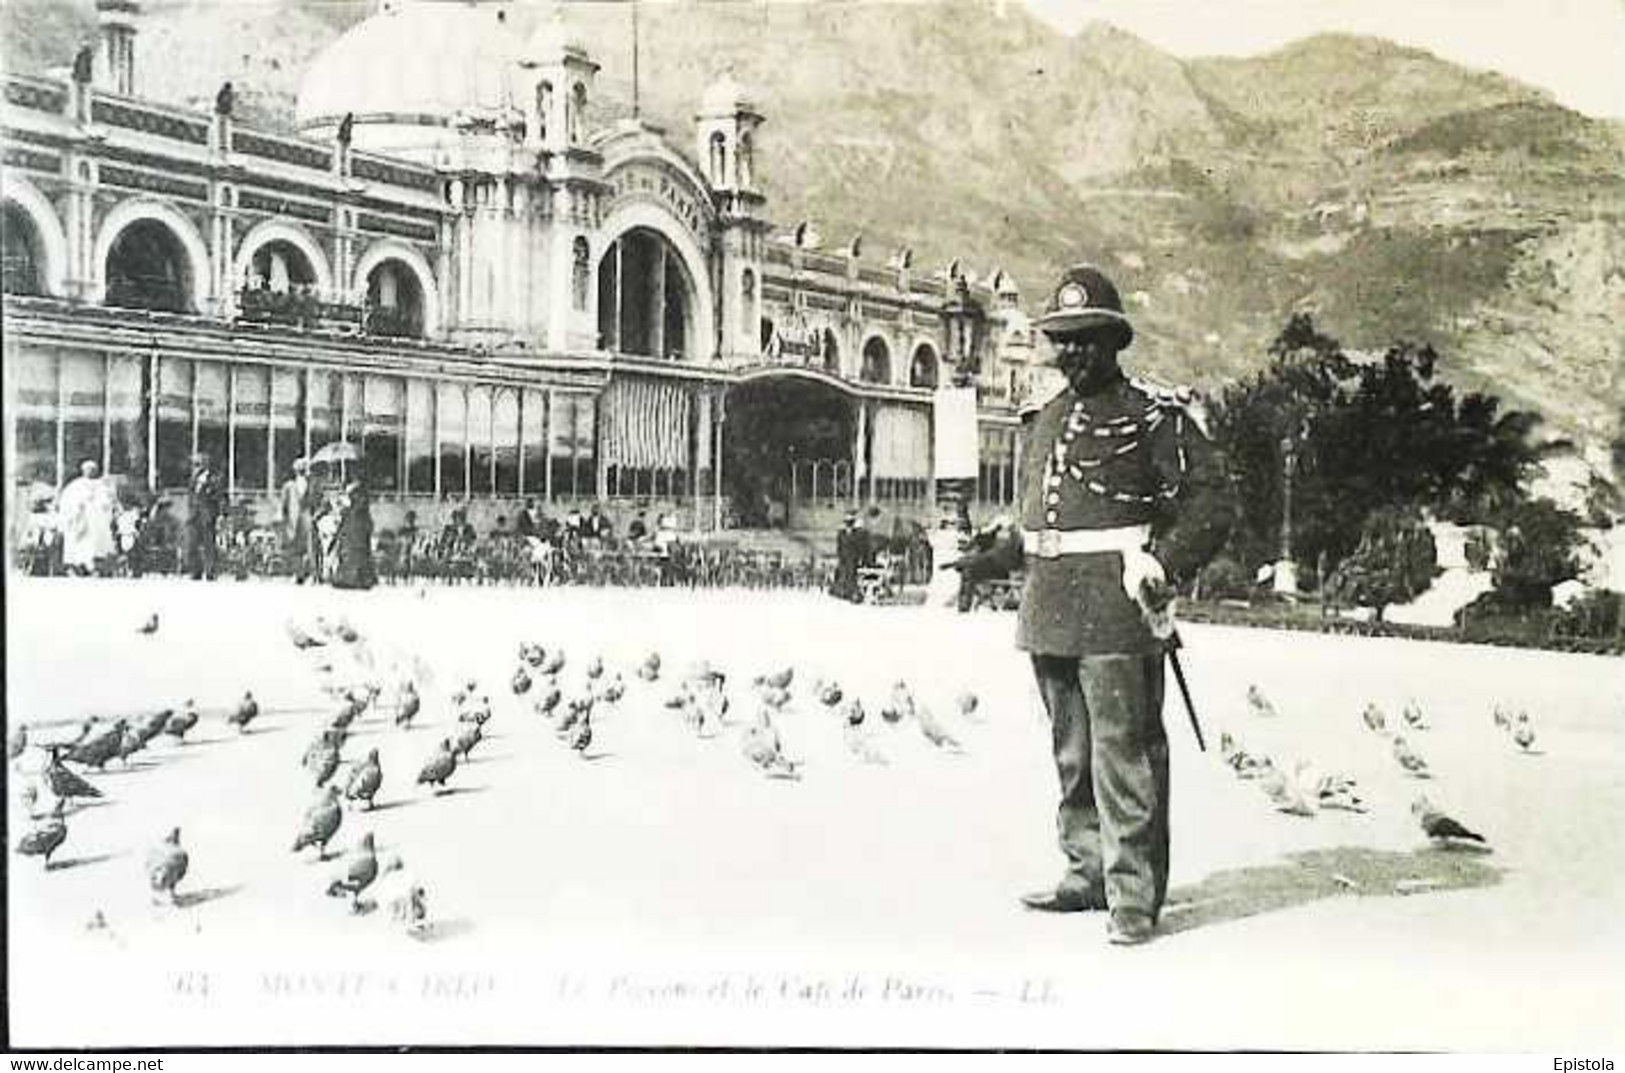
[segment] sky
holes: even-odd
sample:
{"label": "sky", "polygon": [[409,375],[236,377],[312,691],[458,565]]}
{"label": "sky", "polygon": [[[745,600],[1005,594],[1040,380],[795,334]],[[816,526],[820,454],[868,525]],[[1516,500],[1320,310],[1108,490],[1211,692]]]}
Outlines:
{"label": "sky", "polygon": [[1024,0],[1033,12],[1069,33],[1094,20],[1109,22],[1178,56],[1253,55],[1320,32],[1348,32],[1381,37],[1424,49],[1464,66],[1497,71],[1550,92],[1562,104],[1591,116],[1625,118],[1625,0]]}

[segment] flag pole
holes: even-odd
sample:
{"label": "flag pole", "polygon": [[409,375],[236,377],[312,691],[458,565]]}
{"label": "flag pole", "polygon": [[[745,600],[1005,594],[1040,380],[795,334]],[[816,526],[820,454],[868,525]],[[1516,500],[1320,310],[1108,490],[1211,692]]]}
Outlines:
{"label": "flag pole", "polygon": [[640,118],[640,87],[639,82],[640,44],[638,11],[639,7],[638,0],[631,0],[632,14],[632,95],[633,115],[634,119]]}

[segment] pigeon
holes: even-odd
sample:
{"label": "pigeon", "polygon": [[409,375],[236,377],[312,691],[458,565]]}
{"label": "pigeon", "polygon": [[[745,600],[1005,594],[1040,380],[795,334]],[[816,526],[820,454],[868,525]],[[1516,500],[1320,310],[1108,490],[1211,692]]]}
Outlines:
{"label": "pigeon", "polygon": [[532,685],[532,679],[522,665],[515,671],[510,683],[513,692],[517,697],[529,691]]}
{"label": "pigeon", "polygon": [[199,718],[193,700],[187,699],[183,705],[182,710],[169,716],[166,720],[163,732],[184,743],[185,735],[197,725]]}
{"label": "pigeon", "polygon": [[155,898],[167,897],[171,905],[176,904],[176,887],[188,870],[190,856],[180,843],[180,828],[175,827],[163,841],[149,853],[146,862],[149,881]]}
{"label": "pigeon", "polygon": [[855,696],[847,699],[839,709],[845,726],[857,727],[863,724],[866,717],[866,712],[860,699]]}
{"label": "pigeon", "polygon": [[147,720],[137,730],[143,746],[148,744],[161,733],[165,730],[169,720],[174,714],[173,709],[164,709],[150,715]]}
{"label": "pigeon", "polygon": [[1368,728],[1374,732],[1380,734],[1386,733],[1386,721],[1382,710],[1374,703],[1368,703],[1363,710],[1362,717]]}
{"label": "pigeon", "polygon": [[597,699],[609,704],[615,704],[625,696],[625,683],[617,671],[616,676],[608,681],[597,693]]}
{"label": "pigeon", "polygon": [[1497,704],[1493,711],[1493,715],[1494,725],[1502,731],[1511,732],[1513,724],[1513,720],[1507,711]]}
{"label": "pigeon", "polygon": [[887,702],[880,708],[880,715],[886,723],[895,725],[914,713],[915,704],[914,699],[905,681],[899,680],[894,683]]}
{"label": "pigeon", "polygon": [[17,852],[25,856],[42,856],[46,870],[51,869],[50,857],[64,842],[67,836],[67,828],[63,814],[66,799],[59,799],[51,817],[23,834],[16,848]]}
{"label": "pigeon", "polygon": [[45,780],[50,791],[56,798],[69,799],[78,797],[89,798],[99,798],[103,796],[101,792],[78,774],[69,769],[63,764],[61,754],[62,746],[49,746],[51,758],[44,772]]}
{"label": "pigeon", "polygon": [[340,791],[336,783],[326,786],[325,794],[307,811],[302,828],[293,845],[293,851],[297,852],[309,846],[316,846],[319,850],[319,859],[327,860],[327,845],[342,823],[343,811],[339,802]]}
{"label": "pigeon", "polygon": [[589,704],[568,740],[568,744],[578,755],[585,756],[593,741],[591,717],[591,708]]}
{"label": "pigeon", "polygon": [[475,722],[460,733],[455,743],[454,750],[461,758],[466,760],[474,747],[483,739],[483,732],[481,724]]}
{"label": "pigeon", "polygon": [[421,700],[412,682],[408,680],[402,686],[395,717],[396,726],[409,727],[412,720],[419,712],[421,705]]}
{"label": "pigeon", "polygon": [[666,708],[675,711],[681,710],[689,706],[693,701],[693,695],[687,685],[683,684],[678,687],[668,694],[663,703]]}
{"label": "pigeon", "polygon": [[8,737],[8,761],[16,760],[26,749],[28,742],[26,726],[20,724]]}
{"label": "pigeon", "polygon": [[138,628],[137,632],[143,635],[152,635],[159,631],[159,614],[153,613],[146,618]]}
{"label": "pigeon", "polygon": [[102,771],[108,761],[118,756],[124,733],[128,725],[127,720],[120,718],[110,727],[86,738],[66,752],[66,759]]}
{"label": "pigeon", "polygon": [[561,737],[575,729],[579,724],[590,719],[593,703],[592,698],[573,698],[566,703],[565,710],[559,721],[557,732]]}
{"label": "pigeon", "polygon": [[286,622],[285,627],[288,637],[296,649],[303,650],[325,646],[327,642],[312,635],[305,630],[296,622],[290,619]]}
{"label": "pigeon", "polygon": [[410,934],[425,928],[427,917],[427,902],[425,889],[407,870],[401,857],[396,853],[379,860],[378,875],[371,889],[378,903],[385,908],[392,923],[404,927]]}
{"label": "pigeon", "polygon": [[1274,718],[1278,716],[1277,710],[1256,684],[1250,684],[1247,689],[1246,698],[1249,709],[1256,715],[1269,718]]}
{"label": "pigeon", "polygon": [[338,739],[330,739],[315,749],[308,759],[308,765],[315,778],[315,786],[321,787],[327,784],[337,772],[341,759]]}
{"label": "pigeon", "polygon": [[604,672],[604,664],[600,657],[594,656],[589,660],[584,669],[584,673],[587,679],[594,680],[602,676]]}
{"label": "pigeon", "polygon": [[1430,777],[1427,764],[1420,755],[1413,750],[1402,736],[1396,734],[1393,739],[1392,748],[1393,755],[1402,768],[1415,777],[1422,778]]}
{"label": "pigeon", "polygon": [[434,785],[437,793],[444,791],[446,780],[450,778],[457,768],[457,755],[448,739],[443,739],[438,750],[423,766],[417,779],[417,785]]}
{"label": "pigeon", "polygon": [[547,687],[545,692],[540,693],[533,703],[534,709],[538,714],[549,717],[558,706],[562,697],[561,690],[555,685]]}
{"label": "pigeon", "polygon": [[566,664],[566,657],[564,651],[556,650],[548,655],[541,669],[544,674],[556,677]]}
{"label": "pigeon", "polygon": [[746,729],[742,737],[741,746],[744,756],[759,770],[769,777],[778,778],[798,778],[797,764],[784,757],[781,743],[768,708],[762,708],[758,714],[757,721]]}
{"label": "pigeon", "polygon": [[770,687],[781,690],[788,689],[793,680],[795,670],[791,667],[787,666],[764,676],[764,682]]}
{"label": "pigeon", "polygon": [[917,720],[926,739],[935,747],[953,752],[961,751],[961,744],[942,724],[935,716],[930,707],[922,703],[917,703],[914,710]]}
{"label": "pigeon", "polygon": [[1300,816],[1312,816],[1315,810],[1294,778],[1283,770],[1271,764],[1269,768],[1260,778],[1259,785],[1272,802],[1278,811]]}
{"label": "pigeon", "polygon": [[469,703],[458,712],[458,721],[482,725],[491,718],[492,712],[488,698],[482,696],[478,704]]}
{"label": "pigeon", "polygon": [[1442,845],[1466,841],[1487,844],[1487,840],[1480,834],[1469,829],[1453,818],[1440,811],[1423,795],[1419,795],[1411,804],[1411,812],[1417,818],[1424,833],[1432,840]]}
{"label": "pigeon", "polygon": [[979,699],[976,694],[967,690],[960,693],[956,698],[956,706],[961,716],[967,720],[976,722],[981,720]]}
{"label": "pigeon", "polygon": [[1401,715],[1403,721],[1410,730],[1424,730],[1429,729],[1424,712],[1414,700],[1409,702],[1403,707]]}
{"label": "pigeon", "polygon": [[1514,741],[1523,752],[1529,752],[1536,739],[1535,733],[1528,716],[1527,712],[1520,711],[1512,732]]}
{"label": "pigeon", "polygon": [[118,759],[128,768],[130,757],[145,748],[147,742],[138,728],[127,728],[124,732],[118,747],[117,754]]}
{"label": "pigeon", "polygon": [[249,725],[259,714],[260,710],[258,703],[251,691],[245,691],[244,696],[235,709],[228,717],[228,722],[237,727],[239,733],[246,733]]}
{"label": "pigeon", "polygon": [[1302,765],[1299,772],[1300,783],[1312,787],[1315,798],[1321,809],[1363,813],[1367,811],[1366,805],[1356,792],[1356,783],[1354,779],[1345,775],[1330,773],[1311,779],[1305,769],[1308,765]]}
{"label": "pigeon", "polygon": [[646,682],[653,682],[658,680],[661,667],[661,658],[657,652],[650,652],[636,670],[636,674],[639,679]]}
{"label": "pigeon", "polygon": [[820,682],[815,689],[815,694],[820,704],[833,710],[840,704],[844,695],[840,686],[832,682]]}
{"label": "pigeon", "polygon": [[345,798],[354,801],[364,801],[368,810],[372,810],[374,797],[381,785],[382,775],[377,748],[369,749],[366,759],[353,768],[345,788]]}
{"label": "pigeon", "polygon": [[341,896],[346,894],[350,895],[352,912],[361,909],[360,896],[377,878],[379,871],[373,833],[364,834],[360,842],[347,856],[341,873],[331,881],[327,889],[328,896]]}

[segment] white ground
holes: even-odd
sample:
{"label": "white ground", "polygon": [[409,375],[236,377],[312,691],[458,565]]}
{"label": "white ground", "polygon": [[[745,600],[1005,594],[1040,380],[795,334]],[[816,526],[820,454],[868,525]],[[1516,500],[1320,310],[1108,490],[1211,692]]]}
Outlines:
{"label": "white ground", "polygon": [[[1056,918],[1022,912],[1014,898],[1057,877],[1049,737],[1007,615],[855,607],[807,595],[400,588],[352,595],[266,583],[19,581],[8,587],[7,721],[47,738],[91,713],[114,715],[197,699],[206,716],[189,744],[158,743],[129,770],[93,775],[108,801],[72,814],[57,868],[9,855],[10,1025],[17,1045],[329,1043],[580,1043],[1518,1049],[1579,1054],[1623,1046],[1625,679],[1620,660],[1187,626],[1187,660],[1211,745],[1226,726],[1252,747],[1354,774],[1372,812],[1291,818],[1195,746],[1170,678],[1166,717],[1174,750],[1174,899],[1157,942],[1133,951],[1107,947],[1100,914]],[[888,681],[903,676],[966,740],[964,756],[937,754],[912,727],[876,727],[890,767],[865,767],[848,755],[833,721],[801,693],[780,725],[789,751],[806,761],[801,782],[764,780],[740,757],[736,733],[698,741],[635,679],[618,710],[599,714],[593,761],[563,748],[506,686],[521,638],[569,652],[568,686],[592,652],[623,668],[654,647],[672,671],[703,655],[740,678],[783,664],[837,678],[875,713]],[[358,916],[322,892],[334,867],[288,851],[313,787],[298,758],[331,711],[282,623],[321,612],[348,615],[379,653],[415,653],[433,674],[419,728],[364,721],[346,755],[381,749],[386,809],[346,815],[337,847],[370,830],[428,887],[436,928],[428,940],[405,937],[380,913]],[[475,674],[494,701],[493,735],[440,799],[412,785],[418,766],[452,725],[448,690]],[[1433,727],[1412,737],[1437,774],[1425,784],[1403,775],[1357,714],[1368,699],[1396,711],[1411,696],[1427,708]],[[177,823],[192,857],[180,910],[151,906],[142,867],[148,848]],[[1489,856],[1429,849],[1407,808],[1418,790],[1493,840]],[[1539,731],[1538,755],[1522,755],[1490,723],[1496,702],[1527,707]],[[246,686],[271,710],[243,738],[220,719]],[[1241,698],[1257,681],[1282,712],[1274,721],[1248,715]],[[981,695],[985,722],[960,721],[948,700],[965,686]],[[1397,895],[1401,880],[1435,881],[1437,891]],[[163,625],[151,638],[133,628],[154,609]]]}

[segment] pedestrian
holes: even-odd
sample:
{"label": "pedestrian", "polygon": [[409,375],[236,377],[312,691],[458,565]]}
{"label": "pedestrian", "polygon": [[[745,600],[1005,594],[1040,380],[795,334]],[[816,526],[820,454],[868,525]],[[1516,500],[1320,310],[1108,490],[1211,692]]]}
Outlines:
{"label": "pedestrian", "polygon": [[353,479],[346,486],[339,500],[338,526],[333,544],[336,559],[332,573],[332,586],[341,589],[371,589],[377,582],[372,548],[373,522],[370,510],[370,499],[363,481]]}
{"label": "pedestrian", "polygon": [[103,571],[117,551],[114,524],[118,508],[116,492],[100,475],[99,463],[86,459],[80,466],[80,475],[66,485],[58,501],[58,513],[63,536],[63,564],[70,574],[93,576]]}
{"label": "pedestrian", "polygon": [[308,476],[309,464],[305,458],[298,458],[292,463],[292,476],[283,484],[279,494],[279,510],[287,553],[294,561],[296,581],[299,585],[317,575],[316,560],[318,551],[313,521],[315,510],[315,490]]}
{"label": "pedestrian", "polygon": [[[1091,266],[1067,270],[1037,324],[1051,342],[1068,386],[1038,412],[1023,445],[1020,509],[1026,576],[1019,615],[1018,646],[1028,652],[1052,729],[1052,747],[1060,783],[1058,830],[1067,868],[1056,887],[1021,898],[1029,909],[1053,912],[1109,910],[1107,934],[1113,944],[1134,945],[1152,938],[1166,897],[1170,848],[1168,743],[1162,720],[1165,651],[1172,632],[1173,588],[1189,581],[1226,541],[1234,511],[1219,457],[1206,436],[1190,393],[1126,377],[1117,360],[1135,337],[1113,282]],[[975,569],[989,558],[1020,566],[1018,546],[1002,544],[961,564]]]}
{"label": "pedestrian", "polygon": [[847,511],[842,530],[837,534],[836,543],[837,564],[830,595],[855,603],[861,600],[858,571],[869,557],[868,539],[857,510]]}
{"label": "pedestrian", "polygon": [[188,510],[185,526],[185,568],[193,580],[213,580],[216,574],[218,557],[217,524],[225,503],[225,488],[207,453],[196,453],[191,458],[192,471],[188,484]]}

